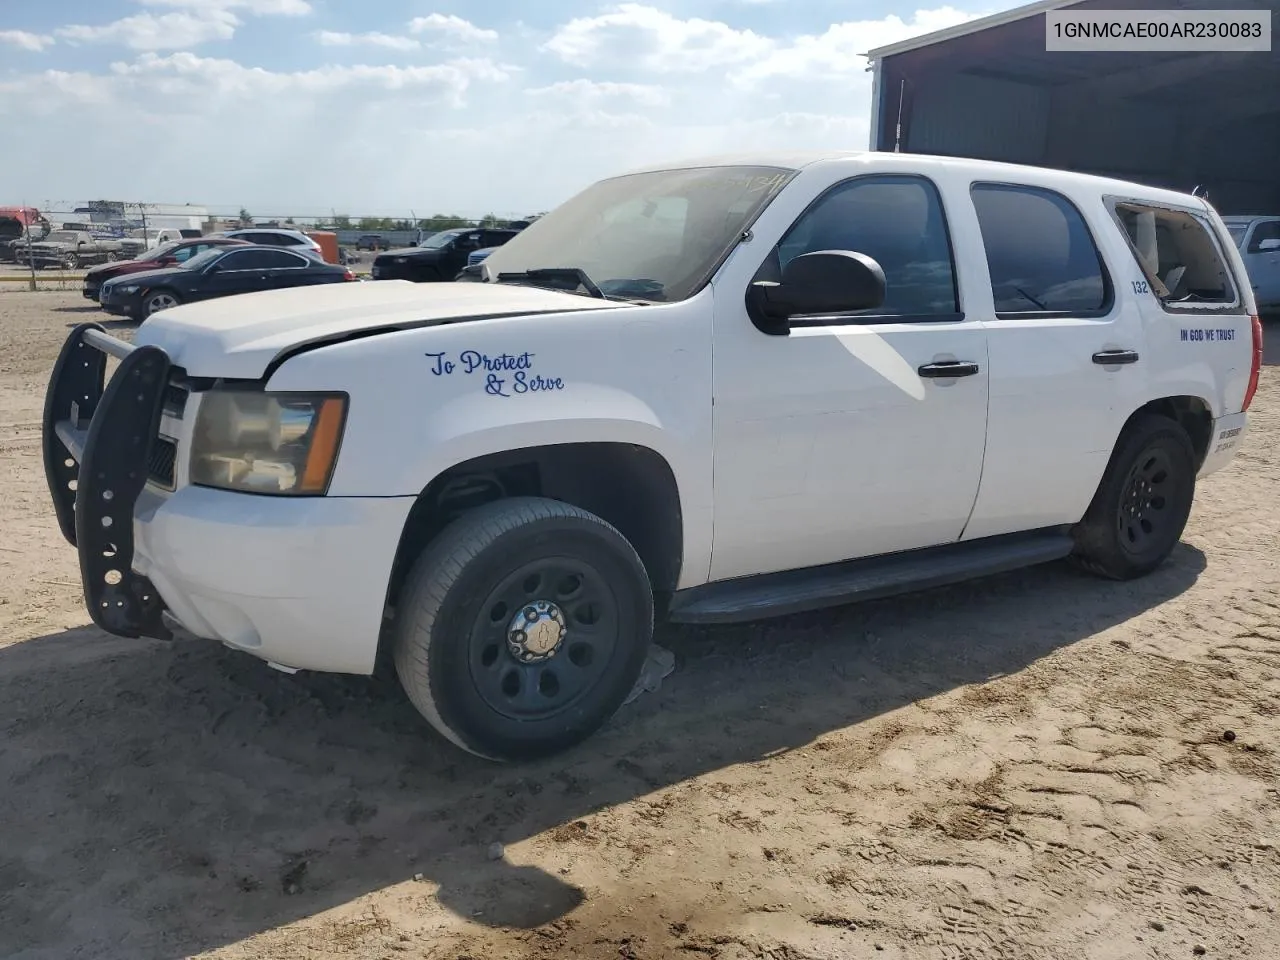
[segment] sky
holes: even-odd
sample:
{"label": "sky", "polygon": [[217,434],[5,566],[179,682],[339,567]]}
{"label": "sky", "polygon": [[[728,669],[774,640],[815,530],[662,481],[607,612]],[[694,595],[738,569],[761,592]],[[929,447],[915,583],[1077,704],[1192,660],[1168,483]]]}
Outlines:
{"label": "sky", "polygon": [[871,98],[865,51],[1016,6],[1008,0],[962,0],[927,8],[897,6],[879,0],[642,0],[614,4],[589,0],[470,0],[0,0],[0,206],[101,199],[206,205],[219,212],[246,207],[254,216],[426,216],[432,213],[524,215],[548,209],[594,181],[640,165],[738,150],[866,148]]}

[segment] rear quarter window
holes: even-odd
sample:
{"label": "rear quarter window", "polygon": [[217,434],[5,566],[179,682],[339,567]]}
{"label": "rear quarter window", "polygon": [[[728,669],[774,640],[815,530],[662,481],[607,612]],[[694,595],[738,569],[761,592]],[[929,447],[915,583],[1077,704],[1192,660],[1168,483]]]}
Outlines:
{"label": "rear quarter window", "polygon": [[1208,222],[1191,212],[1130,201],[1113,201],[1112,211],[1151,290],[1165,309],[1176,312],[1199,309],[1220,309],[1237,304],[1237,292],[1232,276]]}

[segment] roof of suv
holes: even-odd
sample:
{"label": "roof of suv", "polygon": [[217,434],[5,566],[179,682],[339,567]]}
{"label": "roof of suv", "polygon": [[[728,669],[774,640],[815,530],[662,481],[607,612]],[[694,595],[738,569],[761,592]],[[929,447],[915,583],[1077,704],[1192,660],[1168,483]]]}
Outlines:
{"label": "roof of suv", "polygon": [[925,166],[973,174],[976,179],[991,179],[1003,176],[1028,184],[1040,184],[1048,187],[1069,185],[1186,206],[1191,191],[1180,191],[1086,173],[1037,166],[950,156],[858,150],[794,152],[774,151],[713,155],[653,164],[624,171],[620,175],[717,166],[759,166],[794,171],[819,163],[839,163],[853,168],[873,164],[880,168],[900,166],[906,171],[918,172]]}

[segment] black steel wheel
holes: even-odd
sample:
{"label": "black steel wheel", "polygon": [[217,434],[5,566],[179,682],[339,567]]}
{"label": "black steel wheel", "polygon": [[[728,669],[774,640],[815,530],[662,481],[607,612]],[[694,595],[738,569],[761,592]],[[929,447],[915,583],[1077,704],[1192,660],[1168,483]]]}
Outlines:
{"label": "black steel wheel", "polygon": [[630,543],[607,522],[570,504],[539,498],[511,498],[477,508],[451,524],[424,551],[412,568],[397,604],[392,639],[396,670],[408,695],[431,725],[460,748],[495,761],[532,758],[564,750],[591,735],[617,710],[639,676],[652,636],[653,604],[648,575]]}
{"label": "black steel wheel", "polygon": [[568,709],[599,680],[614,652],[618,630],[618,599],[597,569],[581,560],[551,556],[526,564],[509,574],[485,599],[470,633],[470,675],[480,697],[496,713],[515,720],[550,718]]}
{"label": "black steel wheel", "polygon": [[1172,497],[1176,485],[1175,470],[1168,447],[1156,446],[1151,448],[1133,464],[1124,483],[1121,501],[1116,512],[1120,546],[1128,553],[1141,557],[1150,550],[1153,544],[1164,544],[1168,526],[1180,523],[1174,512]]}
{"label": "black steel wheel", "polygon": [[1186,431],[1175,421],[1153,414],[1144,414],[1134,419],[1121,435],[1089,510],[1073,532],[1076,542],[1075,561],[1092,572],[1113,579],[1131,579],[1149,573],[1165,561],[1178,543],[1189,517],[1194,497],[1197,461],[1194,449]]}

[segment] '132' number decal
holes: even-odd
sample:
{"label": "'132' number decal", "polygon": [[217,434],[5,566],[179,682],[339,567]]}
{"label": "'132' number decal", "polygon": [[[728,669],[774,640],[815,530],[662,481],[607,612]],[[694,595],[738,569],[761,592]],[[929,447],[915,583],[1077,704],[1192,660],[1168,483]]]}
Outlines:
{"label": "'132' number decal", "polygon": [[1134,293],[1137,294],[1145,294],[1149,293],[1149,287],[1147,281],[1143,280],[1131,281]]}

